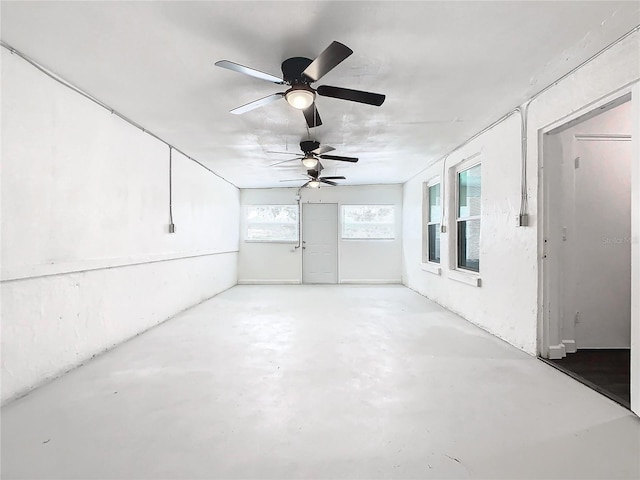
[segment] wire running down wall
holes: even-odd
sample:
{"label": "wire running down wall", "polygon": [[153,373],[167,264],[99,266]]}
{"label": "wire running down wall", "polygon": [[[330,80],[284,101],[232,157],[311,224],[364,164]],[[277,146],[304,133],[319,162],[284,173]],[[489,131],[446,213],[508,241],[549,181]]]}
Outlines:
{"label": "wire running down wall", "polygon": [[16,55],[2,49],[3,121],[2,167],[2,402],[13,398],[183,310],[237,283],[239,190],[174,150],[172,156],[172,204],[176,233],[169,234],[168,146],[43,74]]}
{"label": "wire running down wall", "polygon": [[[601,99],[629,88],[640,79],[640,33],[636,30],[575,71],[554,83],[528,104],[526,127],[526,172],[522,170],[523,162],[522,122],[518,115],[506,115],[502,120],[463,144],[446,157],[446,168],[443,173],[442,160],[429,166],[421,173],[404,184],[403,252],[404,256],[403,278],[406,285],[530,354],[537,354],[541,315],[540,298],[540,261],[543,250],[541,232],[539,185],[540,169],[539,134],[540,130],[592,105]],[[455,266],[455,233],[454,196],[445,197],[445,221],[448,231],[442,235],[441,273],[438,277],[421,265],[423,240],[422,236],[423,196],[424,183],[440,177],[450,191],[453,185],[451,169],[474,154],[480,154],[482,159],[482,231],[480,241],[480,280],[475,286],[455,281],[461,273]],[[515,221],[523,211],[522,205],[525,195],[528,200],[529,226],[519,227]],[[523,192],[523,174],[527,177],[526,188]]]}

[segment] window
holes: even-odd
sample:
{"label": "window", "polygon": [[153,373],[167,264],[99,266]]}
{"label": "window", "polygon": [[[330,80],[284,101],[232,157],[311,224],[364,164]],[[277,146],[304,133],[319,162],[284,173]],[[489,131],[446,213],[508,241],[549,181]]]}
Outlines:
{"label": "window", "polygon": [[342,205],[342,239],[395,239],[395,228],[394,205]]}
{"label": "window", "polygon": [[426,213],[425,220],[426,224],[425,249],[424,261],[436,263],[440,263],[440,246],[441,216],[442,212],[441,207],[440,184],[436,183],[437,184],[427,185],[425,193],[426,195]]}
{"label": "window", "polygon": [[245,236],[245,241],[268,242],[298,242],[298,205],[251,205],[245,207],[245,221],[246,225]]}
{"label": "window", "polygon": [[481,199],[481,164],[457,172],[457,268],[479,272],[479,254]]}

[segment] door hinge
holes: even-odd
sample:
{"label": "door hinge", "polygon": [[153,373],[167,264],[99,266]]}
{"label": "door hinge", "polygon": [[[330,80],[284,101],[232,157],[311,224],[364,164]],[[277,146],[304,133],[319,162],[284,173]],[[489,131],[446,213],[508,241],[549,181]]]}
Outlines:
{"label": "door hinge", "polygon": [[580,164],[580,158],[579,156],[574,159],[574,168],[577,169],[579,168]]}

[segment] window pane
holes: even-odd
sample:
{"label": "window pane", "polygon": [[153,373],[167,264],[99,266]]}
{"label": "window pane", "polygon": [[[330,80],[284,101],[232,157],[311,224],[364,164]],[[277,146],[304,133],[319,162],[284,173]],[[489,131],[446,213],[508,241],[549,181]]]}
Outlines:
{"label": "window pane", "polygon": [[432,224],[428,225],[428,260],[436,263],[440,263],[440,223],[436,224]]}
{"label": "window pane", "polygon": [[441,221],[441,214],[440,191],[440,184],[437,184],[429,187],[429,217],[428,221],[434,223]]}
{"label": "window pane", "polygon": [[394,205],[344,205],[342,208],[342,238],[361,239],[391,239],[395,238],[395,226]]}
{"label": "window pane", "polygon": [[461,268],[479,272],[479,250],[480,228],[480,220],[470,220],[466,221],[458,221],[458,267]]}
{"label": "window pane", "polygon": [[254,205],[245,207],[246,231],[245,239],[252,241],[271,241],[294,242],[298,240],[298,209],[297,205]]}
{"label": "window pane", "polygon": [[481,211],[481,168],[480,164],[467,170],[463,171],[458,174],[458,217],[463,218],[471,216],[480,215]]}
{"label": "window pane", "polygon": [[259,223],[255,224],[249,224],[247,227],[247,240],[262,241],[273,241],[296,242],[298,238],[297,233],[297,225],[285,224],[276,224]]}
{"label": "window pane", "polygon": [[298,223],[298,207],[295,205],[252,205],[246,207],[246,215],[247,221],[254,223],[271,223],[275,222],[280,223]]}

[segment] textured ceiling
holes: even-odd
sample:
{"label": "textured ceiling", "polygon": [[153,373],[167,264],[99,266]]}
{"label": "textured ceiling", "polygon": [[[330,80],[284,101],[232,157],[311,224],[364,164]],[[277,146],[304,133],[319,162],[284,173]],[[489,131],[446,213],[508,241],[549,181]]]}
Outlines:
{"label": "textured ceiling", "polygon": [[2,40],[184,151],[239,187],[283,186],[279,181],[305,172],[298,161],[271,168],[267,166],[284,158],[266,152],[272,150],[298,152],[298,143],[309,135],[302,113],[279,101],[237,117],[228,110],[272,93],[284,91],[283,87],[213,66],[215,61],[226,59],[281,77],[280,62],[295,55],[314,58],[335,39],[355,52],[313,86],[326,84],[387,94],[387,100],[380,108],[321,96],[315,101],[324,125],[310,130],[311,138],[336,148],[334,154],[361,158],[356,164],[324,160],[326,175],[346,175],[345,184],[397,183],[405,181],[436,159],[640,24],[640,2],[611,1],[530,1],[332,2],[318,1],[290,2],[201,1],[193,2],[1,2]]}

